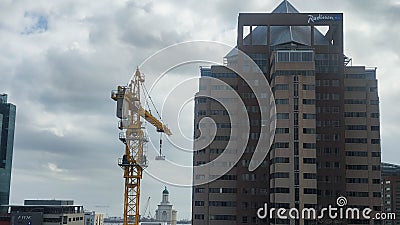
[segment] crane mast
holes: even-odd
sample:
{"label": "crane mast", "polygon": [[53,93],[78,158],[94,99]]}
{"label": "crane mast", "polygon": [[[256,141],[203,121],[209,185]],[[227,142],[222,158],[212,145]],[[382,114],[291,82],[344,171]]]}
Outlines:
{"label": "crane mast", "polygon": [[122,158],[118,160],[118,164],[124,171],[125,188],[124,193],[124,225],[139,225],[139,218],[140,182],[141,182],[143,170],[147,167],[148,162],[144,150],[144,145],[148,140],[143,130],[143,121],[140,119],[143,118],[151,124],[157,129],[157,132],[162,132],[171,135],[171,131],[160,121],[156,118],[148,111],[141,107],[141,86],[144,82],[144,77],[140,72],[138,68],[133,77],[133,78],[127,86],[118,86],[117,91],[112,91],[111,98],[117,102],[117,116],[120,120],[118,128],[126,132],[120,132],[119,139],[125,144],[125,153]]}

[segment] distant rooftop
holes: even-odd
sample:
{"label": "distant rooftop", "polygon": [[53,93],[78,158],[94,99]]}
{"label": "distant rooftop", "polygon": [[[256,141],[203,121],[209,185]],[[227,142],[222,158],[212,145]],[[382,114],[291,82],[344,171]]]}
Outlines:
{"label": "distant rooftop", "polygon": [[7,102],[7,94],[0,94],[0,104],[6,104]]}
{"label": "distant rooftop", "polygon": [[381,167],[381,172],[383,176],[400,176],[400,165],[398,165],[387,163],[382,162]]}
{"label": "distant rooftop", "polygon": [[29,206],[33,205],[38,206],[70,206],[74,205],[74,201],[72,200],[25,200],[24,203],[25,206]]}

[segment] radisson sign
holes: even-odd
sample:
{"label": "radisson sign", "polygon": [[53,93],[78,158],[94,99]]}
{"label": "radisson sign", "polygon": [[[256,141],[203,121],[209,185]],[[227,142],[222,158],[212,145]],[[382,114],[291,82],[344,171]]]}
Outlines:
{"label": "radisson sign", "polygon": [[315,16],[317,15],[308,15],[308,23],[312,23],[320,21],[334,21],[341,20],[341,18],[340,14],[334,16],[330,15],[317,14],[319,15]]}

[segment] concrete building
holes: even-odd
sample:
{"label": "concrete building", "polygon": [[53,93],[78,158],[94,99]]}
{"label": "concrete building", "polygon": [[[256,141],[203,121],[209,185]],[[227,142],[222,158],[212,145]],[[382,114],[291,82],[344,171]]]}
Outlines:
{"label": "concrete building", "polygon": [[161,222],[165,224],[172,225],[176,225],[177,221],[177,211],[173,209],[173,205],[169,203],[169,192],[166,187],[165,188],[162,193],[162,200],[158,206],[157,210],[156,211],[156,221]]}
{"label": "concrete building", "polygon": [[[309,224],[326,223],[347,224],[373,224],[373,220],[336,220],[318,221],[310,219],[282,219],[276,218],[260,220],[257,216],[257,210],[266,203],[271,207],[280,208],[313,208],[318,209],[336,204],[337,197],[343,196],[347,198],[348,205],[362,209],[368,207],[376,211],[381,210],[379,101],[377,89],[376,69],[350,65],[350,59],[344,55],[343,42],[343,13],[300,13],[295,7],[285,0],[271,13],[240,13],[238,19],[237,48],[247,54],[259,67],[269,82],[275,99],[277,123],[274,142],[267,157],[256,170],[249,172],[248,167],[257,144],[262,124],[260,116],[260,107],[267,107],[268,101],[263,105],[259,105],[247,82],[257,83],[258,79],[245,81],[224,66],[212,66],[208,68],[201,68],[200,91],[196,94],[195,107],[195,126],[194,137],[200,137],[199,121],[206,117],[210,117],[216,122],[217,130],[216,136],[210,145],[195,152],[193,156],[193,165],[200,165],[208,163],[223,153],[228,142],[238,138],[230,136],[231,128],[229,116],[225,108],[219,103],[206,97],[199,96],[215,93],[219,90],[213,82],[204,77],[212,77],[223,81],[232,87],[241,97],[246,109],[250,119],[250,136],[244,153],[239,162],[227,173],[213,182],[193,187],[192,217],[194,225],[207,224]],[[234,65],[243,74],[251,74],[251,68],[247,68],[245,62],[232,50],[225,58],[227,65]],[[194,182],[208,175],[195,168],[193,174]]]}
{"label": "concrete building", "polygon": [[85,225],[84,214],[83,206],[74,205],[74,202],[71,200],[25,200],[24,205],[20,206],[10,206],[9,210],[11,214],[11,225],[58,225],[62,224],[71,225]]}
{"label": "concrete building", "polygon": [[104,225],[104,214],[102,214],[98,213],[100,214],[95,214],[95,219],[94,223],[95,221],[94,225]]}
{"label": "concrete building", "polygon": [[16,106],[10,103],[8,103],[6,94],[0,94],[0,150],[0,209],[0,213],[7,212],[7,205],[9,204],[10,190],[11,173],[12,163],[13,150],[14,134],[15,126]]}
{"label": "concrete building", "polygon": [[381,168],[382,172],[382,188],[383,210],[384,212],[395,213],[397,219],[393,220],[388,220],[383,223],[386,225],[391,225],[400,224],[400,165],[396,165],[387,163],[383,163]]}

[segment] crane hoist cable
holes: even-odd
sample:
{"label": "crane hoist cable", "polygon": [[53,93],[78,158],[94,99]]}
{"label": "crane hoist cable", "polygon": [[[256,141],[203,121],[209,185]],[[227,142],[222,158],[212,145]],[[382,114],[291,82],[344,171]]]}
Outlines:
{"label": "crane hoist cable", "polygon": [[[141,84],[142,88],[145,92],[145,101],[149,111],[151,114],[151,110],[150,107],[148,103],[148,99],[150,100],[153,107],[160,119],[161,122],[162,120],[161,116],[156,107],[146,87],[142,82]],[[156,160],[164,160],[165,158],[166,157],[162,155],[162,133],[160,133],[159,146],[159,156],[156,157]]]}
{"label": "crane hoist cable", "polygon": [[[156,112],[161,121],[162,121],[162,120],[161,116],[156,107],[148,91],[147,90],[146,86],[142,83],[141,85],[143,89],[144,90],[146,95],[151,102],[154,108],[154,109]],[[150,108],[149,109],[150,111]]]}

